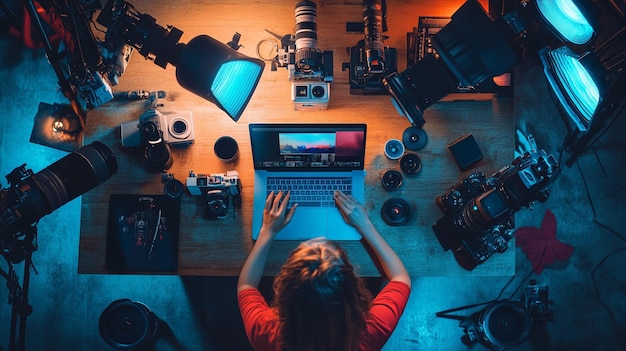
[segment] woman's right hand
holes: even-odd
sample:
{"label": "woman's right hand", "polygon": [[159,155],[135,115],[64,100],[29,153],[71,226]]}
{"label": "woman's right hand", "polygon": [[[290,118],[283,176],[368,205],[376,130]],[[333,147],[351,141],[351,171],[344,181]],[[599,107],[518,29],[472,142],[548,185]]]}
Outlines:
{"label": "woman's right hand", "polygon": [[263,222],[259,236],[269,234],[272,238],[282,229],[289,224],[295,212],[297,206],[296,202],[287,213],[287,206],[290,196],[290,191],[286,192],[283,198],[283,192],[279,190],[278,194],[273,192],[268,195],[265,205],[263,215]]}
{"label": "woman's right hand", "polygon": [[340,213],[346,222],[360,231],[363,229],[366,224],[371,223],[364,206],[355,198],[351,195],[347,195],[340,191],[335,191],[334,196],[335,202]]}

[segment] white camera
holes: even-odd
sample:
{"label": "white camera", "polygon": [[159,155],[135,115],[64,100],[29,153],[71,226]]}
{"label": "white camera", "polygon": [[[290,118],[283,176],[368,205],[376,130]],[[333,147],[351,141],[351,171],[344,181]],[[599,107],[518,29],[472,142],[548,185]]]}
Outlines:
{"label": "white camera", "polygon": [[330,96],[330,83],[318,82],[294,82],[292,85],[292,96],[293,105],[295,110],[320,110],[327,109]]}
{"label": "white camera", "polygon": [[191,111],[181,111],[183,112],[169,113],[161,113],[160,123],[163,134],[163,138],[165,142],[174,145],[183,145],[192,144],[194,140],[193,117]]}
{"label": "white camera", "polygon": [[161,112],[154,109],[150,109],[143,113],[140,118],[139,122],[125,122],[120,125],[122,146],[130,148],[141,146],[143,142],[143,138],[141,132],[143,123],[153,122],[162,133],[163,141],[173,146],[186,146],[192,144],[195,139],[194,132],[193,117],[191,111],[171,112]]}

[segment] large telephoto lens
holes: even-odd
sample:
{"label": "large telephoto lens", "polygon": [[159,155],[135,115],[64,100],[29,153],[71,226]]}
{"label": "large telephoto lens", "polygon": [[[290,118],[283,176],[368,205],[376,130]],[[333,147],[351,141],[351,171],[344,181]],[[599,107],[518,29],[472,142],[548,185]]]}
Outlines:
{"label": "large telephoto lens", "polygon": [[[16,184],[16,193],[21,199],[6,197],[2,209],[3,215],[9,212],[15,214],[2,219],[0,229],[2,235],[18,234],[21,230],[75,198],[83,194],[109,179],[118,169],[117,161],[112,151],[101,142],[96,141],[88,145],[84,146],[59,160],[46,168]],[[8,217],[12,217],[11,221]]]}
{"label": "large telephoto lens", "polygon": [[318,65],[318,53],[316,49],[317,37],[316,14],[316,4],[312,1],[301,1],[296,4],[295,9],[296,30],[295,31],[296,63],[297,68],[301,71],[306,72],[314,71]]}
{"label": "large telephoto lens", "polygon": [[363,4],[363,15],[365,39],[365,50],[367,63],[371,73],[383,73],[384,69],[385,52],[384,51],[382,20],[382,0],[366,0]]}

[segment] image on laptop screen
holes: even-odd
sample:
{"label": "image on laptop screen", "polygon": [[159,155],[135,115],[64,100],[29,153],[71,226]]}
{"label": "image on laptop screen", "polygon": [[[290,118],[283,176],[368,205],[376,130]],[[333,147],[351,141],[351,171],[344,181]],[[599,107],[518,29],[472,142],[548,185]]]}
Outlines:
{"label": "image on laptop screen", "polygon": [[365,149],[365,127],[358,125],[263,125],[250,125],[252,148],[255,169],[276,170],[288,170],[312,168],[319,168],[331,170],[356,170],[363,169]]}

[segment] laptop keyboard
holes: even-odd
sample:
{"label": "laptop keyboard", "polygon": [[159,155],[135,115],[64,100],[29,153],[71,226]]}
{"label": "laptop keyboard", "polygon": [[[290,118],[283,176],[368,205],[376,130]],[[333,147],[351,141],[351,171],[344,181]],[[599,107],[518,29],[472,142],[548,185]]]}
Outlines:
{"label": "laptop keyboard", "polygon": [[298,203],[298,206],[319,207],[335,207],[333,195],[335,190],[339,190],[347,194],[351,194],[352,188],[352,178],[348,177],[309,178],[307,177],[293,177],[287,178],[267,177],[267,196],[273,191],[277,192],[281,190],[285,192],[291,191],[290,200],[288,206],[289,209],[294,203]]}

